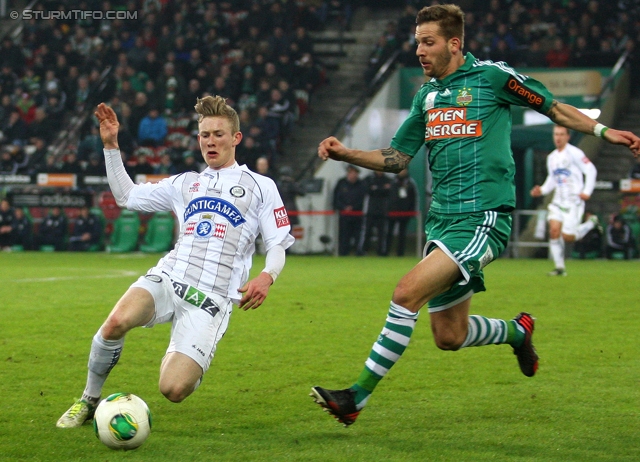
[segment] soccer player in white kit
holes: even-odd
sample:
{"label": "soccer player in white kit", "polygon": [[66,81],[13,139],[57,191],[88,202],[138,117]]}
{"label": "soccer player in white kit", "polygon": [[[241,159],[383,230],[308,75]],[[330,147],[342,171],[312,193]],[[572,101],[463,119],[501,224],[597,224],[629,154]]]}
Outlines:
{"label": "soccer player in white kit", "polygon": [[531,191],[531,196],[538,197],[555,191],[552,201],[548,206],[549,238],[549,248],[556,268],[548,274],[552,276],[566,276],[564,253],[565,242],[573,242],[582,238],[595,226],[599,226],[597,215],[592,215],[585,223],[581,223],[585,206],[585,201],[589,199],[595,186],[597,171],[593,164],[580,149],[569,143],[570,135],[568,128],[556,125],[553,130],[553,139],[556,149],[547,156],[547,167],[548,175],[543,184],[534,186]]}
{"label": "soccer player in white kit", "polygon": [[[126,291],[93,338],[88,366],[89,371],[83,396],[56,422],[60,428],[78,427],[92,418],[106,379],[120,357],[126,333],[134,327],[150,327],[161,323],[172,322],[170,342],[161,364],[159,386],[161,393],[172,402],[181,402],[197,388],[214,355],[217,344],[226,331],[234,302],[243,310],[259,308],[284,266],[286,249],[293,244],[288,216],[274,181],[237,164],[234,150],[242,140],[237,113],[219,96],[198,99],[195,109],[199,117],[198,141],[208,168],[199,173],[189,172],[169,177],[155,184],[134,184],[126,173],[117,143],[118,121],[114,111],[102,102],[97,108],[109,184],[118,204],[132,210],[148,212],[173,211],[180,221],[180,233],[175,247]],[[259,275],[248,281],[257,234],[262,235],[266,251],[266,266]]]}

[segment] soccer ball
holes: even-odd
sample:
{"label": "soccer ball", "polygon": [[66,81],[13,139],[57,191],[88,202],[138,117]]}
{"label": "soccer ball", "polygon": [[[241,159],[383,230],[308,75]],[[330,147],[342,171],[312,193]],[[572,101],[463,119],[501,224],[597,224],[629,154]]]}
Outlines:
{"label": "soccer ball", "polygon": [[100,402],[95,412],[93,423],[95,433],[102,443],[111,448],[127,450],[138,448],[149,436],[151,429],[151,415],[146,402],[134,394],[126,393],[115,393]]}

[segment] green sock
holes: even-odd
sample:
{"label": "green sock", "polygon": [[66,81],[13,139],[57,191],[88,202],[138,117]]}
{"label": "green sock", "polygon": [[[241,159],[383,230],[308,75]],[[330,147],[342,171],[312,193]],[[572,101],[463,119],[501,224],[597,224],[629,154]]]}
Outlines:
{"label": "green sock", "polygon": [[357,381],[351,388],[356,391],[355,401],[357,409],[363,408],[372,392],[391,367],[397,362],[405,350],[413,332],[418,315],[396,304],[391,302],[385,325],[371,351],[364,368]]}
{"label": "green sock", "polygon": [[524,341],[525,337],[525,333],[523,327],[518,324],[515,320],[507,321],[507,338],[506,342],[512,346],[517,348],[517,347],[521,346]]}
{"label": "green sock", "polygon": [[382,377],[370,371],[365,367],[358,378],[357,382],[350,388],[356,391],[355,401],[357,409],[361,409],[366,403],[369,397]]}

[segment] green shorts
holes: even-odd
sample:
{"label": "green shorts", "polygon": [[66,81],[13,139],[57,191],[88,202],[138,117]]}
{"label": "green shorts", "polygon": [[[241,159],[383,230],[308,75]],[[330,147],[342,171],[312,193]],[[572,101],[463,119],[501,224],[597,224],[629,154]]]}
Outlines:
{"label": "green shorts", "polygon": [[489,211],[461,214],[441,214],[429,211],[425,225],[425,230],[427,237],[427,243],[425,247],[425,256],[437,247],[443,251],[458,265],[463,277],[447,291],[430,300],[428,304],[428,312],[436,312],[445,310],[460,303],[469,298],[475,293],[485,291],[483,268],[502,254],[508,243],[511,231],[512,218],[510,213]]}

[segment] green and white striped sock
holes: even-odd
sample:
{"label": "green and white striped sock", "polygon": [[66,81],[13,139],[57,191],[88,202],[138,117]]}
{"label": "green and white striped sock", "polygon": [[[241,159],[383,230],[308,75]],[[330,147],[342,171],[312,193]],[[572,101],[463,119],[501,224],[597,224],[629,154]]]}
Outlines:
{"label": "green and white striped sock", "polygon": [[469,315],[468,333],[461,347],[462,348],[473,346],[481,346],[491,344],[502,344],[507,343],[513,346],[519,346],[524,339],[525,332],[523,328],[513,320],[509,321],[505,321],[500,319],[492,319],[477,315]]}
{"label": "green and white striped sock", "polygon": [[385,325],[377,340],[374,344],[369,356],[365,363],[365,367],[357,381],[351,388],[356,391],[356,406],[358,410],[363,408],[372,392],[379,382],[399,359],[408,345],[418,317],[418,313],[414,313],[401,306],[391,302]]}

